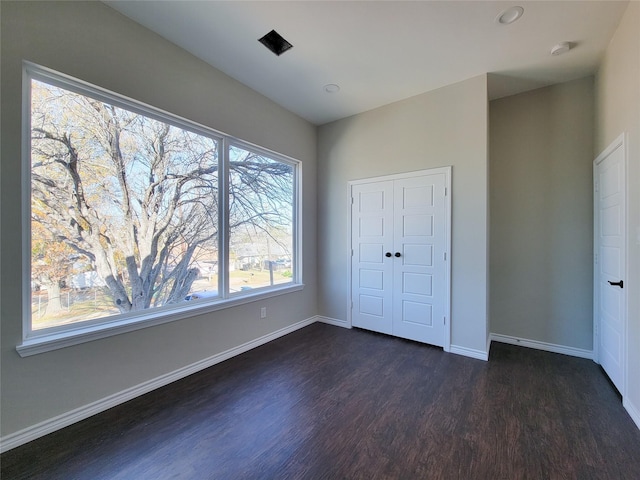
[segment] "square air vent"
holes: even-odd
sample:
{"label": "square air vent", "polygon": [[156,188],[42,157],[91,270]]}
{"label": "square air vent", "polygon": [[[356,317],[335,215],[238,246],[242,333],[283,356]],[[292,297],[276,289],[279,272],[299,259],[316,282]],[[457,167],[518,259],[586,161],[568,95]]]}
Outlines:
{"label": "square air vent", "polygon": [[274,30],[272,30],[264,36],[258,40],[261,43],[267,47],[271,51],[278,56],[290,49],[293,45],[286,40]]}

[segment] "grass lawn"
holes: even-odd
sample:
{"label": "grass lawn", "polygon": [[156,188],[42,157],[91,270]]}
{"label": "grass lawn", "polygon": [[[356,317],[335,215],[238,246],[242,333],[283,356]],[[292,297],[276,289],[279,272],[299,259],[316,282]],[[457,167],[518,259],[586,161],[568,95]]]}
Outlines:
{"label": "grass lawn", "polygon": [[[61,311],[52,315],[45,315],[47,304],[47,292],[35,292],[32,297],[32,322],[34,330],[46,328],[119,314],[118,309],[114,307],[111,297],[102,289],[92,289],[84,291],[65,290],[60,293],[63,307]],[[243,287],[256,288],[265,287],[271,285],[270,274],[268,270],[261,270],[235,270],[230,273],[230,289],[231,293],[241,291]],[[218,275],[212,275],[208,277],[197,279],[192,286],[191,292],[216,290],[218,286]],[[273,271],[273,284],[280,284],[289,282],[291,277],[283,274],[285,270]]]}

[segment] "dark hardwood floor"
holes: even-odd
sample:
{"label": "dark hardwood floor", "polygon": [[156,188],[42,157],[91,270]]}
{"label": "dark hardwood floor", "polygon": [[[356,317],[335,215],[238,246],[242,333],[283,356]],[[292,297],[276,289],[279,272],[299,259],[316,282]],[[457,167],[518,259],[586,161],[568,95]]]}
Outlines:
{"label": "dark hardwood floor", "polygon": [[619,398],[598,366],[592,361],[496,343],[492,345],[489,363],[444,353],[441,349],[364,331],[314,324],[306,328],[76,424],[1,455],[1,479],[464,479],[640,479],[640,432],[621,405]]}

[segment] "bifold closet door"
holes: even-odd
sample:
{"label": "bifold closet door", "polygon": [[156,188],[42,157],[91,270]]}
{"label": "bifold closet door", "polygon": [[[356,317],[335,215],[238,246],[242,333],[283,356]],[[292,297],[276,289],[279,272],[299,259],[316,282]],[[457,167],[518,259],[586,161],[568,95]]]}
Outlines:
{"label": "bifold closet door", "polygon": [[444,342],[445,262],[445,193],[446,179],[443,173],[352,185],[352,325],[358,327],[441,346]]}

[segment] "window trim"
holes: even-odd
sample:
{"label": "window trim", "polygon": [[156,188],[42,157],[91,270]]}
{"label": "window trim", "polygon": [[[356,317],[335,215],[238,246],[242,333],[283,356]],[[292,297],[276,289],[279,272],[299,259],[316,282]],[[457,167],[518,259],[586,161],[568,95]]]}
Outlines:
{"label": "window trim", "polygon": [[21,357],[25,357],[113,336],[179,320],[207,314],[217,311],[273,297],[287,294],[303,290],[305,284],[299,283],[272,290],[237,297],[221,301],[220,300],[199,305],[194,305],[160,315],[151,313],[140,315],[106,323],[80,326],[64,331],[53,332],[24,339],[21,344],[15,348]]}
{"label": "window trim", "polygon": [[[114,92],[24,60],[22,82],[22,190],[21,195],[22,245],[22,342],[16,348],[20,356],[24,357],[119,334],[221,310],[232,307],[302,290],[302,272],[301,245],[302,227],[300,213],[303,198],[301,188],[302,163],[296,159],[233,137],[201,124]],[[227,273],[219,276],[218,289],[220,296],[216,298],[178,307],[174,305],[153,308],[130,314],[122,314],[60,326],[56,326],[37,330],[32,330],[31,301],[31,93],[31,80],[39,81],[98,100],[215,140],[219,149],[218,161],[221,168],[219,178],[219,217],[221,226],[218,233],[219,255],[219,270]],[[289,165],[293,166],[293,232],[292,247],[294,275],[289,283],[257,288],[249,293],[229,292],[229,261],[229,172],[228,151],[231,145],[240,147]]]}

